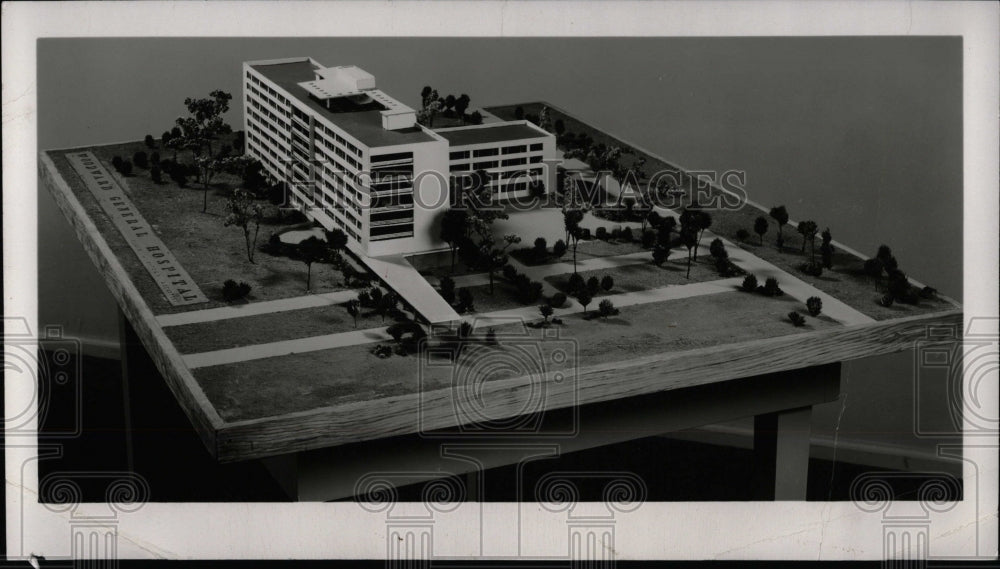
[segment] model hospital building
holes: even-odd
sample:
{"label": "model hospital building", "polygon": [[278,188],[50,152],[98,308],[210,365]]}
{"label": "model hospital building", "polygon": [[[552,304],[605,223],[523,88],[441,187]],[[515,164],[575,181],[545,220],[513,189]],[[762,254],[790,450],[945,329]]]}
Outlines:
{"label": "model hospital building", "polygon": [[438,220],[442,211],[451,206],[449,177],[485,169],[490,175],[490,186],[499,200],[527,196],[530,179],[543,179],[544,162],[556,159],[555,136],[527,121],[493,122],[488,124],[431,129],[417,123],[417,112],[376,88],[375,77],[355,66],[325,67],[310,58],[244,62],[244,125],[247,153],[260,161],[273,179],[287,183],[291,205],[299,207],[327,229],[341,228],[359,250],[370,256],[423,253],[447,247],[439,238]]}

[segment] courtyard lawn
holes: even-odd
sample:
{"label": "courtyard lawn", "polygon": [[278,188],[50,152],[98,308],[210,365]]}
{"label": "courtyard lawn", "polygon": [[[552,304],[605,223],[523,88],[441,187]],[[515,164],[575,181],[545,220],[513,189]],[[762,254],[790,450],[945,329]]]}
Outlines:
{"label": "courtyard lawn", "polygon": [[[686,278],[687,267],[686,252],[681,256],[676,249],[674,253],[677,257],[669,260],[659,267],[649,263],[622,266],[613,268],[588,271],[582,271],[578,273],[585,281],[595,276],[599,280],[609,275],[614,279],[614,286],[611,291],[606,291],[602,288],[593,296],[598,297],[627,292],[634,292],[659,288],[670,285],[680,285],[719,280],[723,279],[715,269],[714,260],[700,256],[698,260],[692,263],[690,278]],[[572,273],[547,277],[544,279],[563,292],[568,292],[568,280]]]}
{"label": "courtyard lawn", "polygon": [[[580,261],[591,258],[613,257],[645,251],[640,242],[632,241],[590,239],[580,241],[577,252],[577,260]],[[547,253],[543,258],[536,255],[532,247],[526,247],[512,251],[510,255],[523,264],[529,266],[537,266],[565,262],[572,263],[573,257],[572,244],[564,255],[560,257],[553,256],[551,245],[547,249]]]}
{"label": "courtyard lawn", "polygon": [[[325,350],[196,369],[193,374],[224,420],[235,421],[283,414],[326,406],[451,387],[455,378],[471,381],[451,365],[424,366],[417,355],[396,356],[380,359],[369,353],[372,344]],[[558,327],[560,339],[542,341],[539,345],[545,350],[566,347],[565,339],[572,341],[576,352],[560,366],[592,366],[660,353],[681,351],[819,330],[839,326],[827,319],[806,317],[806,325],[798,329],[787,320],[787,313],[801,304],[788,298],[767,298],[759,295],[732,292],[620,308],[620,315],[606,319],[590,317],[581,313],[562,317],[566,325]],[[470,348],[486,356],[504,347],[475,345]],[[529,336],[541,339],[543,330],[526,329]],[[507,325],[496,328],[499,335],[515,331]],[[268,377],[268,382],[250,381],[247,377]]]}
{"label": "courtyard lawn", "polygon": [[385,319],[362,307],[356,328],[353,320],[342,303],[327,306],[285,311],[259,315],[224,319],[209,322],[166,327],[164,331],[180,352],[185,354],[219,350],[366,329],[387,327],[396,321],[388,315]]}
{"label": "courtyard lawn", "polygon": [[[202,213],[203,191],[201,184],[191,181],[182,189],[164,174],[162,184],[153,183],[148,169],[134,167],[131,177],[116,176],[141,213],[210,300],[206,303],[179,307],[171,306],[117,230],[109,221],[89,191],[69,164],[62,152],[56,151],[50,154],[67,183],[95,221],[105,238],[119,252],[119,258],[129,271],[144,297],[156,313],[168,313],[217,307],[226,305],[221,293],[224,280],[244,281],[251,285],[250,302],[306,295],[306,266],[301,262],[282,256],[273,256],[258,250],[254,254],[255,265],[247,260],[243,233],[238,227],[224,227],[229,193],[241,183],[238,177],[223,173],[216,175],[209,189],[207,213]],[[110,172],[114,172],[110,159],[117,155],[130,159],[136,151],[153,152],[141,141],[88,148]],[[257,241],[258,246],[267,242],[272,233],[278,233],[299,219],[281,217],[277,207],[265,201],[259,201],[265,210],[265,219],[261,224]],[[342,276],[328,265],[316,263],[312,269],[312,294],[341,290]],[[173,158],[173,150],[158,148],[162,160]],[[190,151],[178,152],[180,162],[190,162]],[[229,141],[228,136],[216,141],[215,147]]]}
{"label": "courtyard lawn", "polygon": [[[896,304],[887,308],[878,303],[884,292],[875,290],[874,283],[861,271],[863,260],[844,252],[835,252],[833,267],[818,278],[801,273],[800,266],[808,259],[808,246],[805,255],[801,252],[802,237],[791,224],[784,227],[785,247],[779,252],[776,247],[777,227],[767,212],[748,204],[737,208],[720,206],[735,199],[714,186],[706,190],[712,202],[704,205],[712,216],[711,232],[737,244],[736,233],[742,228],[750,233],[750,238],[741,247],[824,292],[834,296],[865,315],[880,320],[951,310],[957,307],[946,300],[923,300],[917,305]],[[691,204],[695,182],[675,165],[636,149],[636,154],[623,158],[623,165],[630,165],[632,160],[641,157],[646,159],[644,169],[648,176],[662,171],[680,173],[680,192],[675,198],[662,198],[657,204],[677,212]],[[625,147],[630,145],[558,110],[549,105],[551,121],[563,120],[567,133],[588,134],[596,144]],[[488,108],[492,113],[505,120],[513,120],[516,107],[521,106],[526,114],[538,114],[545,103],[533,102]],[[768,219],[769,227],[762,246],[753,230],[754,222],[760,215]],[[821,219],[815,219],[821,230],[829,225],[836,239],[837,226]],[[873,256],[878,244],[872,244],[868,247],[856,248]],[[900,261],[902,271],[906,271],[905,259]],[[817,259],[821,239],[817,236]],[[591,214],[584,221],[595,219]],[[606,225],[612,226],[604,220],[598,220]],[[565,151],[565,145],[560,144],[560,148]]]}

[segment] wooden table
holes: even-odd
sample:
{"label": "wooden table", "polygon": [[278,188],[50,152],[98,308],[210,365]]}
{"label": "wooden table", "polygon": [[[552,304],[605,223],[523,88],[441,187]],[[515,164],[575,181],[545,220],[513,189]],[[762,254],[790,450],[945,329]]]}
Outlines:
{"label": "wooden table", "polygon": [[[237,367],[232,385],[252,385],[260,388],[218,393],[218,383],[190,367],[162,322],[165,315],[200,309],[201,305],[171,306],[114,224],[68,164],[65,155],[79,150],[41,152],[40,176],[106,282],[121,311],[123,362],[127,382],[153,381],[138,363],[148,358],[187,415],[211,455],[221,462],[263,460],[293,497],[302,500],[328,500],[353,495],[360,480],[372,472],[399,472],[391,484],[400,485],[432,477],[476,473],[492,467],[745,417],[755,416],[755,435],[757,495],[762,499],[804,499],[809,446],[809,420],[812,406],[838,398],[841,362],[910,349],[930,325],[961,325],[961,307],[947,298],[928,308],[860,324],[800,329],[791,327],[761,338],[701,337],[700,344],[609,356],[607,361],[582,360],[570,382],[549,373],[529,381],[514,376],[489,382],[485,387],[489,418],[500,421],[520,417],[541,417],[533,426],[489,431],[489,438],[461,427],[468,415],[455,411],[477,407],[474,394],[438,383],[427,386],[413,377],[403,378],[388,391],[371,398],[321,393],[304,377],[276,377],[263,362]],[[146,216],[210,299],[213,295],[211,282],[219,278],[198,267],[158,213],[143,210],[144,196],[139,181],[127,182],[140,213]],[[336,362],[336,355],[321,351],[287,356],[282,361]],[[275,412],[249,410],[252,396],[272,401]],[[90,148],[103,163],[119,148]],[[322,373],[345,378],[352,372],[334,364]],[[474,498],[478,477],[468,477],[470,496]],[[281,379],[281,391],[261,393]],[[618,333],[609,328],[608,342]]]}

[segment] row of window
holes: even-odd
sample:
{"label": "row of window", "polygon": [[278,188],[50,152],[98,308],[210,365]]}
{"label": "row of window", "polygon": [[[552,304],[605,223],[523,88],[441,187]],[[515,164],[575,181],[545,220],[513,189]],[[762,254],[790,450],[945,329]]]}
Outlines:
{"label": "row of window", "polygon": [[248,70],[247,77],[251,81],[252,85],[259,87],[277,100],[281,106],[287,106],[288,100],[269,85],[265,81],[261,81],[257,76],[252,74]]}
{"label": "row of window", "polygon": [[[280,103],[278,99],[270,97],[264,90],[258,89],[252,85],[247,84],[248,93],[248,97],[252,96],[258,99],[270,109],[275,109],[287,118],[290,118],[290,114],[288,110],[287,103]],[[281,97],[282,101],[285,98]]]}
{"label": "row of window", "polygon": [[[495,147],[478,149],[471,151],[471,157],[475,158],[495,156],[501,154],[506,155],[524,153],[529,151],[541,151],[543,148],[543,143],[534,143],[529,146],[524,144],[501,147]],[[464,150],[462,151],[454,151],[449,153],[449,157],[451,161],[462,160],[470,158],[470,150]]]}
{"label": "row of window", "polygon": [[413,237],[413,223],[401,225],[393,225],[375,226],[370,228],[370,241],[378,241],[392,239]]}
{"label": "row of window", "polygon": [[543,158],[540,154],[529,158],[525,157],[506,159],[499,161],[495,160],[470,163],[454,163],[449,166],[450,172],[457,172],[475,170],[489,170],[500,167],[507,167],[523,165],[530,163],[541,163]]}

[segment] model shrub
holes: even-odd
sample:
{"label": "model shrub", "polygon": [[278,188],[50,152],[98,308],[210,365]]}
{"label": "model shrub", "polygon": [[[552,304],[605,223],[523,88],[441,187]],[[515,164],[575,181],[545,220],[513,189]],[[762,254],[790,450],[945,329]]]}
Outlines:
{"label": "model shrub", "polygon": [[621,230],[618,228],[614,228],[610,233],[611,238],[615,240],[620,240],[621,238]]}
{"label": "model shrub", "polygon": [[487,331],[485,338],[485,342],[491,345],[495,345],[498,343],[495,328],[490,327]]}
{"label": "model shrub", "polygon": [[145,134],[144,141],[145,145],[149,148],[155,148],[155,142],[153,137],[151,134],[147,134],[146,136]]}
{"label": "model shrub", "polygon": [[174,168],[169,173],[172,180],[174,182],[180,187],[185,187],[187,183],[187,178],[185,174],[178,169]]}
{"label": "model shrub", "polygon": [[385,331],[401,346],[413,348],[422,338],[426,337],[426,333],[422,327],[414,321],[407,320],[392,324]]}
{"label": "model shrub", "polygon": [[565,242],[560,239],[555,242],[552,248],[552,253],[555,257],[559,258],[565,255],[567,251],[567,246]]}
{"label": "model shrub", "polygon": [[656,241],[656,232],[650,229],[646,229],[646,230],[642,232],[641,241],[642,246],[647,249],[653,247]]}
{"label": "model shrub", "polygon": [[470,339],[473,335],[473,326],[468,322],[463,321],[459,326],[457,331],[458,333],[458,337],[462,339]]}
{"label": "model shrub", "polygon": [[122,162],[120,170],[123,176],[130,176],[133,169],[133,165],[131,161],[126,159]]}
{"label": "model shrub", "polygon": [[451,277],[445,276],[440,281],[439,285],[442,298],[450,304],[454,304],[456,297],[456,292],[454,280]]}
{"label": "model shrub", "polygon": [[585,282],[582,276],[577,273],[570,274],[567,284],[567,289],[569,294],[573,295],[577,294],[582,291],[585,287]]}
{"label": "model shrub", "polygon": [[788,313],[788,317],[791,322],[797,327],[805,325],[805,318],[797,312],[793,311]]}
{"label": "model shrub", "polygon": [[715,266],[717,271],[722,278],[727,278],[743,274],[744,271],[736,265],[726,256],[715,258]]}
{"label": "model shrub", "polygon": [[865,261],[863,267],[864,273],[868,276],[874,278],[878,278],[882,275],[884,264],[879,258],[872,258]]}
{"label": "model shrub", "polygon": [[625,226],[621,231],[620,237],[623,241],[630,242],[634,239],[632,228]]}
{"label": "model shrub", "polygon": [[155,151],[150,154],[149,159],[150,164],[155,165],[159,165],[160,163],[160,156],[158,152]]}
{"label": "model shrub", "polygon": [[748,274],[744,279],[741,286],[741,290],[745,292],[756,292],[758,285],[758,280],[754,274]]}
{"label": "model shrub", "polygon": [[762,288],[761,292],[766,296],[772,297],[776,296],[780,296],[784,294],[775,278],[771,277],[766,279],[765,284]]}
{"label": "model shrub", "polygon": [[543,287],[541,283],[536,281],[532,281],[525,275],[521,274],[516,278],[514,282],[516,290],[516,294],[519,302],[526,305],[535,303],[542,297]]}
{"label": "model shrub", "polygon": [[581,239],[588,240],[592,238],[591,230],[588,228],[582,228],[581,231]]}
{"label": "model shrub", "polygon": [[538,237],[534,242],[533,254],[539,259],[544,258],[547,254],[547,247],[548,247],[546,239],[543,237]]}
{"label": "model shrub", "polygon": [[822,275],[823,271],[823,265],[820,263],[811,261],[801,265],[800,269],[803,273],[811,276],[818,277]]}
{"label": "model shrub", "polygon": [[656,244],[653,248],[652,255],[652,259],[653,263],[657,266],[661,266],[669,259],[670,250],[666,247]]}
{"label": "model shrub", "polygon": [[516,269],[513,265],[507,264],[502,267],[501,272],[504,278],[510,281],[512,281],[517,277],[518,273]]}
{"label": "model shrub", "polygon": [[457,291],[457,294],[459,305],[463,312],[469,312],[474,311],[474,299],[471,291],[467,288],[462,288]]}
{"label": "model shrub", "polygon": [[614,278],[610,275],[605,275],[601,280],[600,284],[602,289],[606,291],[611,291],[614,287]]}
{"label": "model shrub", "polygon": [[557,292],[550,297],[548,303],[554,308],[559,308],[563,307],[566,303],[567,299],[567,295],[561,292]]}
{"label": "model shrub", "polygon": [[591,276],[586,282],[587,291],[592,295],[595,295],[600,289],[600,280],[595,276]]}
{"label": "model shrub", "polygon": [[392,354],[393,350],[391,346],[384,344],[378,344],[371,348],[370,353],[381,359],[389,358]]}
{"label": "model shrub", "polygon": [[919,294],[921,298],[926,299],[937,299],[937,290],[929,286],[925,286],[921,289]]}
{"label": "model shrub", "polygon": [[808,311],[811,316],[815,317],[819,316],[822,311],[822,300],[818,297],[813,296],[813,297],[808,298],[806,303]]}
{"label": "model shrub", "polygon": [[615,315],[619,314],[619,310],[614,306],[613,302],[609,299],[603,299],[599,304],[598,309],[599,315],[604,318]]}
{"label": "model shrub", "polygon": [[721,239],[717,238],[711,242],[710,247],[710,256],[717,258],[728,257],[728,254],[725,248],[724,244]]}
{"label": "model shrub", "polygon": [[736,237],[740,242],[744,242],[750,237],[750,233],[746,229],[740,228],[736,233]]}
{"label": "model shrub", "polygon": [[149,163],[147,154],[143,151],[137,151],[133,156],[133,161],[136,166],[142,168],[147,168]]}
{"label": "model shrub", "polygon": [[120,172],[122,167],[123,160],[120,156],[116,155],[112,157],[111,164],[115,170]]}
{"label": "model shrub", "polygon": [[161,142],[163,146],[166,146],[170,141],[173,137],[170,131],[164,131],[161,135]]}
{"label": "model shrub", "polygon": [[891,307],[894,302],[892,295],[888,294],[881,296],[879,304],[885,307]]}
{"label": "model shrub", "polygon": [[153,165],[150,169],[150,174],[151,178],[154,183],[160,184],[162,181],[161,168],[157,165]]}
{"label": "model shrub", "polygon": [[602,226],[597,228],[595,234],[596,238],[602,240],[607,240],[609,236],[608,232],[606,228]]}
{"label": "model shrub", "polygon": [[238,283],[231,279],[229,279],[224,282],[222,291],[223,297],[227,302],[231,302],[245,298],[248,295],[252,288],[249,284],[242,282]]}

